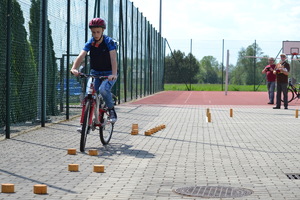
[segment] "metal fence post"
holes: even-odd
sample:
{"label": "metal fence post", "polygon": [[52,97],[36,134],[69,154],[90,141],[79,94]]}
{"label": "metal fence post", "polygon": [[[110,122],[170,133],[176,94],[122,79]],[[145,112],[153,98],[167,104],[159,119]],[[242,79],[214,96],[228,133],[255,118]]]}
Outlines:
{"label": "metal fence post", "polygon": [[70,55],[70,25],[71,21],[70,17],[71,13],[71,0],[68,0],[67,7],[67,56],[66,73],[66,119],[69,120],[69,73]]}
{"label": "metal fence post", "polygon": [[46,78],[47,60],[47,10],[48,4],[47,0],[43,0],[45,1],[41,1],[42,5],[42,11],[41,9],[42,15],[42,38],[42,42],[41,40],[42,46],[42,50],[41,48],[42,56],[42,83],[41,96],[42,94],[41,101],[41,126],[44,127],[45,127],[46,115]]}
{"label": "metal fence post", "polygon": [[6,121],[5,125],[6,137],[8,140],[10,137],[10,117],[11,117],[10,113],[10,109],[11,105],[10,106],[11,91],[10,84],[11,60],[11,25],[12,7],[12,0],[8,0],[7,3],[7,33],[6,52]]}

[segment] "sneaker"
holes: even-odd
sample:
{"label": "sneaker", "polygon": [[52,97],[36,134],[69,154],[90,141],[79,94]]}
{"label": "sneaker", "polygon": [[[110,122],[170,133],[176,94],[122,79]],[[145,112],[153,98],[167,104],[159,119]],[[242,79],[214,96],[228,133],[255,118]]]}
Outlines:
{"label": "sneaker", "polygon": [[109,120],[111,123],[115,123],[117,120],[117,115],[114,108],[110,109],[109,110]]}
{"label": "sneaker", "polygon": [[280,107],[273,107],[273,109],[280,109]]}
{"label": "sneaker", "polygon": [[81,125],[78,129],[77,127],[77,133],[78,131],[81,135],[82,130],[82,126]]}

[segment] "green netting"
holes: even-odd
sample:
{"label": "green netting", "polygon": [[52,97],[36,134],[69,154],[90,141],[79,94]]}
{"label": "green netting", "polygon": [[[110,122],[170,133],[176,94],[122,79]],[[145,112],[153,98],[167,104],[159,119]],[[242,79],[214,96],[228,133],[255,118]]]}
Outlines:
{"label": "green netting", "polygon": [[[112,91],[119,97],[120,102],[129,101],[162,90],[163,86],[163,60],[165,53],[164,40],[129,0],[101,0],[90,1],[87,6],[85,0],[70,1],[70,21],[68,21],[68,2],[59,0],[44,1],[38,0],[0,0],[0,42],[1,46],[0,69],[1,76],[0,89],[0,127],[10,126],[15,127],[40,122],[44,110],[49,121],[68,114],[73,115],[80,114],[80,102],[79,98],[82,93],[82,84],[79,79],[68,74],[74,60],[85,44],[87,32],[87,40],[92,36],[87,28],[86,19],[90,20],[94,17],[101,17],[107,21],[107,27],[105,34],[115,39],[118,43],[118,60],[119,78]],[[7,27],[11,27],[10,36],[11,52],[8,52],[7,41]],[[67,43],[67,24],[70,24],[70,44]],[[47,20],[43,22],[42,18],[43,13],[47,13]],[[42,2],[47,3],[47,10],[42,9]],[[46,63],[43,67],[43,52],[45,52]],[[12,9],[8,11],[6,3],[11,3]],[[7,16],[11,16],[11,26],[7,22]],[[45,40],[47,48],[42,49],[42,45]],[[6,74],[8,68],[11,72],[8,78]],[[69,45],[70,55],[65,54]],[[5,114],[8,107],[10,118]],[[44,39],[42,30],[47,31]],[[10,100],[6,101],[7,95]],[[66,63],[68,57],[70,62]],[[3,129],[0,133],[4,133]]]}

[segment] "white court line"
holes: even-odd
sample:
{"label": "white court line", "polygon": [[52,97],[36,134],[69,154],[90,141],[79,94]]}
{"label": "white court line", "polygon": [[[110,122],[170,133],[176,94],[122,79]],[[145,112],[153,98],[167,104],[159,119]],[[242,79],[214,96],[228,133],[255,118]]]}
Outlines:
{"label": "white court line", "polygon": [[188,103],[187,102],[189,99],[192,93],[191,91],[189,95],[187,98],[184,103]]}

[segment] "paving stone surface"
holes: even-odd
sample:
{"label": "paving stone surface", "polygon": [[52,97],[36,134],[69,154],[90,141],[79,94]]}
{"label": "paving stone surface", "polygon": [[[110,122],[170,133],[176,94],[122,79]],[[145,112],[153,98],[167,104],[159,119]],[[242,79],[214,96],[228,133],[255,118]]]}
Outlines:
{"label": "paving stone surface", "polygon": [[[79,122],[78,118],[29,131],[9,139],[0,140],[0,184],[9,183],[15,184],[15,193],[0,193],[0,199],[26,200],[43,199],[83,200],[112,199],[147,199],[151,200],[204,199],[200,197],[185,196],[175,193],[175,189],[183,187],[206,186],[218,186],[242,188],[253,190],[252,195],[236,198],[244,200],[300,200],[300,180],[290,180],[285,173],[300,173],[300,150],[299,146],[300,136],[300,118],[295,118],[295,106],[285,110],[274,110],[269,106],[239,106],[151,105],[123,104],[116,107],[118,118],[112,140],[108,146],[102,146],[97,130],[88,135],[85,154],[79,152],[75,155],[67,155],[67,149],[75,148],[79,151],[80,134],[76,132]],[[33,194],[33,188],[34,184],[46,184],[49,192],[44,195]],[[150,136],[145,136],[144,131],[165,123],[166,128]],[[105,173],[93,173],[93,165],[105,165]],[[137,123],[139,127],[139,135],[130,135],[132,123]],[[79,164],[79,172],[68,172],[68,164]],[[88,156],[88,150],[96,148],[99,152],[99,156]],[[209,107],[212,121],[207,123],[206,111]],[[233,117],[229,117],[231,107],[233,111]]]}

